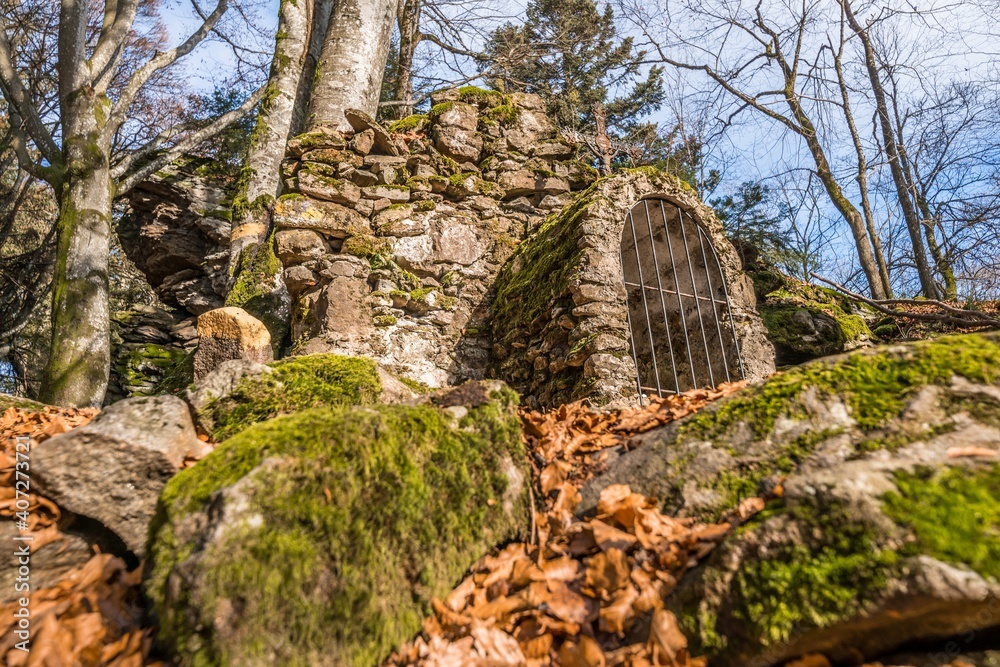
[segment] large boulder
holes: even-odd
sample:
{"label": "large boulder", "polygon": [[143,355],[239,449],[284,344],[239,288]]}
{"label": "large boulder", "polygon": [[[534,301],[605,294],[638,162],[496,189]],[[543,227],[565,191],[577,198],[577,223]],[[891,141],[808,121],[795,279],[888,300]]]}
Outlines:
{"label": "large boulder", "polygon": [[32,481],[40,494],[73,514],[96,520],[123,540],[128,549],[141,557],[145,550],[148,525],[154,514],[157,498],[169,478],[177,473],[186,458],[200,455],[205,447],[197,437],[186,403],[173,395],[127,399],[109,406],[90,423],[44,441],[33,448],[31,464]]}
{"label": "large boulder", "polygon": [[433,598],[443,598],[470,565],[492,547],[524,535],[529,524],[528,485],[514,393],[499,383],[478,383],[435,396],[422,405],[364,406],[313,409],[260,423],[231,438],[195,466],[178,474],[163,492],[158,519],[152,529],[152,561],[146,588],[156,610],[162,643],[186,664],[257,666],[262,665],[375,665],[419,630]]}
{"label": "large boulder", "polygon": [[814,359],[870,346],[878,339],[869,327],[881,318],[877,312],[830,289],[797,280],[757,263],[751,266],[748,274],[753,280],[760,315],[776,353],[776,362],[780,365],[798,364]]}
{"label": "large boulder", "polygon": [[583,511],[593,507],[602,487],[625,482],[636,491],[657,498],[674,515],[710,518],[733,517],[743,501],[759,494],[773,499],[755,519],[741,526],[684,584],[670,602],[697,651],[707,654],[713,665],[773,665],[815,651],[838,661],[875,656],[915,640],[940,639],[995,625],[1000,596],[1000,344],[997,334],[946,337],[938,340],[869,350],[807,364],[738,393],[696,415],[640,437],[633,450],[610,463],[608,472],[583,488]]}
{"label": "large boulder", "polygon": [[230,193],[223,177],[212,173],[210,159],[184,156],[137,185],[128,193],[129,212],[121,219],[118,231],[124,251],[142,272],[163,302],[196,315],[222,305],[228,289],[229,236],[231,224]]}
{"label": "large boulder", "polygon": [[241,308],[230,306],[212,310],[199,316],[197,322],[199,344],[193,359],[193,378],[198,380],[216,368],[222,362],[234,359],[243,359],[260,363],[271,361],[273,357],[270,334],[266,326],[260,321]]}
{"label": "large boulder", "polygon": [[281,415],[321,406],[328,407],[377,403],[383,393],[383,383],[376,365],[371,359],[330,354],[317,354],[292,357],[266,365],[244,360],[227,361],[202,379],[186,395],[202,427],[218,441],[222,441],[257,423]]}

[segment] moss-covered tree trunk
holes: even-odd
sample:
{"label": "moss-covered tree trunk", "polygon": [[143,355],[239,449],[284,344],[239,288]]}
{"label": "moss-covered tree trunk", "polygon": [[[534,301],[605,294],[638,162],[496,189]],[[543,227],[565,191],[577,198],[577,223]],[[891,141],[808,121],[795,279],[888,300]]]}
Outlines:
{"label": "moss-covered tree trunk", "polygon": [[342,112],[349,108],[358,109],[374,116],[377,112],[383,76],[399,0],[339,0],[331,17],[317,72],[308,121],[309,128],[324,126],[336,129],[351,130]]}
{"label": "moss-covered tree trunk", "polygon": [[308,64],[315,31],[324,32],[330,12],[331,0],[283,0],[280,5],[274,55],[266,92],[262,100],[234,200],[230,238],[230,288],[226,305],[242,307],[267,325],[275,345],[280,345],[287,328],[285,313],[289,307],[289,298],[280,274],[281,267],[268,240],[271,230],[271,209],[282,188],[281,165],[288,139],[301,130],[308,88],[302,81],[311,81],[312,69]]}
{"label": "moss-covered tree trunk", "polygon": [[278,26],[267,91],[259,109],[234,205],[231,235],[230,260],[234,269],[238,267],[240,254],[245,248],[261,242],[266,236],[269,225],[269,207],[281,191],[281,166],[287,140],[297,128],[293,127],[300,82],[308,50],[312,18],[317,4],[314,0],[285,0],[280,4]]}
{"label": "moss-covered tree trunk", "polygon": [[57,187],[60,209],[58,223],[57,258],[53,280],[52,307],[52,334],[49,358],[43,374],[40,399],[48,404],[99,407],[102,403],[109,379],[110,355],[109,279],[108,275],[113,189],[109,163],[110,135],[105,131],[111,104],[107,97],[85,87],[71,94],[63,104],[64,130],[62,176]]}

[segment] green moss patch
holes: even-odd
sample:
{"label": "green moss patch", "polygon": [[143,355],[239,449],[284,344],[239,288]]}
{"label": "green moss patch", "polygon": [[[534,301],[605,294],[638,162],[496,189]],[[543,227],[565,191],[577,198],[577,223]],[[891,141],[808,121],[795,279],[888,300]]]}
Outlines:
{"label": "green moss patch", "polygon": [[1000,464],[983,468],[955,467],[936,473],[926,469],[915,472],[897,472],[894,480],[898,491],[885,495],[883,511],[913,533],[915,539],[906,547],[905,552],[928,554],[942,561],[966,566],[984,576],[1000,581]]}
{"label": "green moss patch", "polygon": [[776,350],[779,364],[796,364],[816,358],[850,350],[876,338],[859,311],[874,316],[874,311],[858,310],[859,306],[833,290],[805,283],[770,270],[750,268],[749,274],[753,281],[758,300],[758,310]]}
{"label": "green moss patch", "polygon": [[225,305],[240,307],[263,322],[270,334],[273,348],[278,350],[288,331],[289,323],[274,314],[282,310],[280,295],[276,293],[276,281],[282,270],[282,264],[275,251],[275,241],[273,232],[265,242],[249,245],[241,251],[235,268],[235,281],[226,299]]}
{"label": "green moss patch", "polygon": [[466,103],[475,105],[481,109],[491,109],[509,103],[509,97],[499,91],[487,89],[475,86],[464,86],[459,89],[459,100]]}
{"label": "green moss patch", "polygon": [[428,119],[426,114],[413,114],[390,124],[387,128],[389,132],[397,133],[418,132],[424,129],[428,123]]}
{"label": "green moss patch", "polygon": [[202,422],[211,425],[212,436],[220,442],[256,423],[281,415],[319,406],[333,406],[375,403],[378,399],[381,387],[375,363],[370,359],[326,354],[291,357],[271,364],[274,372],[242,380],[233,392],[208,404],[201,415]]}
{"label": "green moss patch", "polygon": [[[827,627],[859,613],[875,600],[900,570],[901,556],[883,544],[875,527],[853,515],[843,506],[817,508],[810,505],[797,505],[791,508],[779,507],[767,512],[767,521],[761,519],[744,528],[739,539],[748,543],[741,548],[755,550],[743,555],[741,568],[725,588],[719,585],[722,572],[709,565],[701,575],[703,584],[713,592],[703,599],[693,590],[685,590],[681,621],[696,651],[712,654],[741,655],[744,648],[781,645],[811,630]],[[779,536],[780,543],[762,546],[746,535],[756,530]],[[785,520],[795,521],[799,527],[790,538],[781,537]],[[726,598],[723,605],[719,593]]]}
{"label": "green moss patch", "polygon": [[683,432],[709,439],[722,434],[735,423],[743,421],[752,425],[756,437],[763,438],[769,435],[778,416],[802,416],[794,400],[808,387],[816,387],[822,394],[841,397],[862,429],[878,429],[899,415],[907,402],[918,389],[931,384],[947,386],[954,374],[974,382],[993,384],[1000,382],[1000,347],[995,338],[971,334],[943,337],[935,340],[915,343],[904,352],[889,349],[852,355],[832,362],[819,361],[777,375],[755,390],[741,394],[721,405],[718,410],[702,412],[684,425]]}
{"label": "green moss patch", "polygon": [[14,408],[19,410],[32,411],[41,411],[45,409],[46,405],[42,403],[23,397],[0,393],[0,414],[10,408]]}
{"label": "green moss patch", "polygon": [[[445,413],[431,406],[391,406],[315,409],[257,424],[223,444],[201,462],[173,477],[163,492],[151,542],[152,568],[147,587],[160,623],[160,637],[187,665],[256,665],[265,660],[290,667],[320,664],[375,665],[420,629],[433,597],[443,598],[482,552],[522,535],[530,522],[526,490],[504,511],[508,479],[501,471],[524,460],[519,423],[510,392],[496,392],[488,403],[473,408],[455,425]],[[232,515],[225,530],[206,545],[184,523],[195,512],[204,517],[215,493],[239,481],[245,504]],[[168,599],[178,582],[167,583],[171,576],[195,583],[196,595],[186,583],[180,585],[180,599]],[[229,632],[216,633],[216,622],[226,613]],[[267,460],[272,462],[247,479],[248,474]]]}

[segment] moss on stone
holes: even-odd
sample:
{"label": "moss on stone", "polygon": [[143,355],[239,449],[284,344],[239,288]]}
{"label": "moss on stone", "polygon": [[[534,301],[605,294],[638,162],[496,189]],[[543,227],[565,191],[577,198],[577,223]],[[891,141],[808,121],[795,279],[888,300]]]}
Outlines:
{"label": "moss on stone", "polygon": [[945,562],[965,566],[985,577],[1000,581],[1000,464],[977,467],[954,467],[935,472],[929,469],[896,472],[894,482],[898,490],[883,497],[883,511],[916,537],[904,547],[904,554],[926,554]]}
{"label": "moss on stone", "polygon": [[10,394],[0,393],[0,414],[10,408],[27,411],[41,411],[45,409],[46,405],[42,403],[24,397],[11,395]]}
{"label": "moss on stone", "polygon": [[340,251],[344,254],[348,254],[367,259],[371,262],[377,258],[386,258],[392,255],[392,242],[386,239],[377,237],[372,234],[359,234],[347,238],[343,243]]}
{"label": "moss on stone", "polygon": [[421,200],[414,203],[414,210],[418,212],[427,212],[432,211],[436,209],[436,205],[434,201],[430,200]]}
{"label": "moss on stone", "polygon": [[183,356],[171,369],[167,371],[163,378],[154,390],[153,394],[177,394],[191,384],[194,378],[194,362],[195,350],[192,350]]}
{"label": "moss on stone", "polygon": [[289,358],[269,364],[274,372],[241,380],[236,389],[228,395],[210,402],[203,411],[201,422],[211,425],[212,436],[220,442],[256,423],[281,415],[319,406],[331,406],[375,403],[382,389],[374,361],[366,358],[349,357],[332,354],[321,354]]}
{"label": "moss on stone", "polygon": [[428,394],[432,389],[429,385],[420,381],[411,379],[411,378],[404,376],[398,376],[397,378],[400,382],[413,391],[418,394]]}
{"label": "moss on stone", "polygon": [[[183,349],[151,343],[128,348],[126,353],[116,358],[115,367],[123,388],[145,385],[149,386],[150,381],[161,382],[173,370],[182,363],[187,354]],[[149,392],[135,391],[131,395],[140,396],[159,392],[154,390]]]}
{"label": "moss on stone", "polygon": [[475,105],[481,109],[491,109],[504,104],[509,104],[509,97],[500,91],[492,90],[470,85],[459,88],[459,100],[462,102]]}
{"label": "moss on stone", "polygon": [[[443,598],[473,561],[492,547],[522,536],[530,521],[526,491],[510,499],[514,505],[503,508],[512,461],[525,474],[519,422],[510,393],[495,391],[491,401],[473,408],[456,425],[448,415],[430,406],[383,406],[367,408],[319,408],[258,424],[223,444],[202,461],[174,477],[164,490],[151,534],[152,567],[147,587],[159,620],[161,640],[191,665],[258,664],[265,660],[290,667],[332,663],[359,667],[378,664],[395,648],[418,632],[434,598]],[[246,513],[264,520],[234,526],[190,561],[197,537],[180,544],[176,527],[195,511],[205,513],[215,493],[242,479]],[[198,580],[199,598],[167,602],[168,578],[181,562]],[[239,616],[229,633],[215,633],[215,623],[225,608]],[[276,462],[262,474],[244,479],[266,460]]]}
{"label": "moss on stone", "polygon": [[373,324],[377,327],[386,327],[393,326],[397,323],[397,319],[394,315],[388,314],[390,315],[378,315],[373,317]]}
{"label": "moss on stone", "polygon": [[736,578],[739,605],[734,614],[754,628],[761,644],[767,646],[788,641],[794,633],[813,628],[823,628],[859,611],[884,588],[895,571],[900,559],[898,554],[881,546],[874,528],[844,514],[825,508],[823,512],[809,511],[798,505],[791,514],[815,531],[806,544],[788,545],[768,552],[768,557],[747,564]]}
{"label": "moss on stone", "polygon": [[792,364],[853,349],[877,338],[859,313],[869,312],[833,290],[802,282],[773,271],[758,267],[749,271],[758,297],[758,310],[781,363]]}
{"label": "moss on stone", "polygon": [[[749,552],[743,555],[740,569],[729,584],[722,584],[724,573],[713,561],[699,575],[702,587],[681,591],[679,618],[695,652],[728,656],[745,655],[743,648],[778,646],[809,630],[824,628],[863,611],[886,587],[891,579],[899,573],[901,557],[880,539],[877,528],[839,504],[821,508],[808,504],[797,504],[790,508],[779,502],[743,526],[735,539]],[[790,532],[789,522],[798,526]],[[770,543],[777,534],[779,543]]]}
{"label": "moss on stone", "polygon": [[388,131],[395,133],[418,132],[424,129],[428,123],[428,118],[427,114],[414,114],[402,119],[395,121],[388,126]]}
{"label": "moss on stone", "polygon": [[757,438],[767,438],[779,416],[799,416],[793,402],[806,387],[814,387],[823,394],[842,398],[860,427],[869,430],[881,427],[900,414],[908,399],[920,388],[932,384],[947,386],[954,374],[976,382],[991,384],[1000,380],[1000,345],[993,339],[975,334],[949,336],[916,343],[906,353],[894,352],[891,348],[829,361],[819,361],[778,374],[760,387],[726,402],[716,410],[700,413],[684,425],[683,433],[708,439],[722,434],[739,420],[750,424]]}
{"label": "moss on stone", "polygon": [[505,103],[492,108],[485,112],[481,118],[488,121],[492,121],[497,123],[504,127],[508,127],[514,125],[517,121],[520,115],[520,108],[511,103]]}
{"label": "moss on stone", "polygon": [[276,293],[277,285],[282,268],[282,264],[275,251],[275,231],[262,243],[255,243],[244,248],[240,253],[234,273],[236,279],[232,288],[226,298],[225,305],[242,308],[262,322],[269,331],[272,347],[277,353],[288,331],[289,323],[275,314],[283,311],[280,293]]}
{"label": "moss on stone", "polygon": [[427,114],[427,118],[430,123],[436,123],[440,117],[442,115],[452,109],[455,103],[454,101],[446,101],[433,106]]}

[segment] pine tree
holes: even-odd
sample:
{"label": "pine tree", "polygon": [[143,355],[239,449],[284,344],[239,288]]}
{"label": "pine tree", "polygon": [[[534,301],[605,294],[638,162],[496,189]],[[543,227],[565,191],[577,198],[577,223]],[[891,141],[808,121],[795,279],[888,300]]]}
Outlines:
{"label": "pine tree", "polygon": [[539,94],[546,100],[549,112],[561,127],[586,132],[594,130],[593,103],[602,103],[607,110],[609,131],[618,137],[626,137],[639,127],[638,119],[658,109],[664,98],[661,68],[654,67],[644,73],[642,63],[646,52],[636,48],[631,37],[620,39],[615,28],[613,11],[609,5],[600,10],[595,0],[532,0],[528,3],[524,25],[517,26],[509,23],[494,32],[486,48],[487,59],[484,63],[491,68],[494,87],[510,91],[515,90]]}

